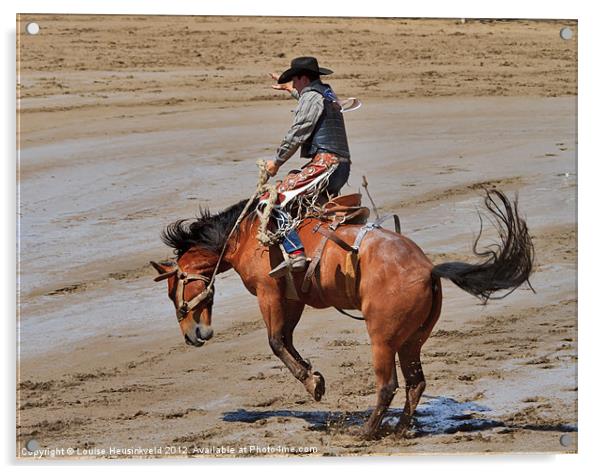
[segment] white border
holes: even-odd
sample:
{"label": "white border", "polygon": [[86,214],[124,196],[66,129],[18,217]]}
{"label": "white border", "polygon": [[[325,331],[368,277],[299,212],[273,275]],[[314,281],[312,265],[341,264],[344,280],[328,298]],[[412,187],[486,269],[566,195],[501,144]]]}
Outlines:
{"label": "white border", "polygon": [[317,16],[373,16],[386,17],[390,16],[421,17],[450,17],[454,18],[469,17],[488,18],[492,17],[505,18],[559,18],[564,19],[575,18],[578,12],[584,9],[578,2],[551,0],[544,3],[515,0],[507,0],[501,3],[459,0],[452,2],[442,0],[438,1],[406,2],[402,4],[385,0],[372,0],[368,2],[347,2],[340,0],[308,0],[300,2],[269,0],[258,0],[251,2],[244,0],[230,0],[207,2],[200,2],[192,0],[152,1],[121,0],[117,1],[109,0],[102,1],[94,0],[55,0],[50,2],[39,0],[21,0],[18,4],[18,11],[22,13],[89,13],[122,14],[134,13],[149,14],[184,15],[200,14],[207,15],[224,15]]}
{"label": "white border", "polygon": [[[589,471],[596,465],[600,424],[600,409],[598,385],[596,375],[600,373],[596,349],[601,346],[600,311],[595,292],[599,293],[600,246],[599,241],[600,197],[595,191],[599,188],[599,162],[602,158],[598,113],[601,105],[598,89],[602,83],[597,57],[600,53],[599,18],[592,2],[566,1],[531,2],[508,0],[498,3],[482,1],[393,2],[373,0],[352,5],[342,0],[292,2],[283,0],[223,1],[204,2],[191,0],[147,1],[126,0],[44,1],[23,0],[12,4],[2,2],[3,71],[1,75],[4,110],[1,118],[4,147],[2,163],[3,195],[1,210],[3,226],[2,241],[4,254],[0,285],[1,296],[4,303],[4,346],[2,352],[6,377],[2,397],[2,431],[3,463],[14,469],[15,435],[14,423],[15,327],[14,321],[15,307],[15,88],[15,13],[92,13],[281,15],[447,17],[556,18],[579,20],[579,163],[578,171],[579,195],[579,390],[579,455],[549,456],[427,457],[377,458],[372,457],[316,460],[250,460],[177,462],[115,462],[110,466],[118,471],[136,471],[158,472],[167,469],[233,467],[258,472],[288,470],[300,473],[330,465],[358,472],[372,469],[373,462],[378,462],[377,469],[418,471],[435,469],[446,474],[476,472],[480,474],[544,468],[546,472]],[[62,472],[73,463],[46,463],[46,469]],[[86,463],[93,469],[108,467],[107,463]],[[28,464],[24,469],[28,471],[38,464]],[[82,469],[80,463],[74,469]]]}

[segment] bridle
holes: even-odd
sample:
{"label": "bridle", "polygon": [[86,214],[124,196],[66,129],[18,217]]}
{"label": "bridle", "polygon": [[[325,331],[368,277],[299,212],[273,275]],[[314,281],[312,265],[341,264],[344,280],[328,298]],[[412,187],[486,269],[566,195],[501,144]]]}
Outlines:
{"label": "bridle", "polygon": [[[177,282],[175,299],[177,320],[179,324],[185,318],[187,314],[195,308],[202,302],[207,299],[212,300],[214,292],[213,279],[205,275],[188,273],[181,270],[178,264],[174,262],[176,269],[169,271],[158,276],[153,280],[157,282],[161,281],[175,275]],[[185,287],[189,282],[198,280],[203,281],[207,286],[202,292],[189,301],[184,300],[184,291]]]}

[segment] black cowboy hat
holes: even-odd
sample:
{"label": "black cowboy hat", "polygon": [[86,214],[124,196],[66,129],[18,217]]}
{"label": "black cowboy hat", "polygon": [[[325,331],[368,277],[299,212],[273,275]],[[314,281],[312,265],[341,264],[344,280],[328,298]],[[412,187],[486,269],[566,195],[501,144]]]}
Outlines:
{"label": "black cowboy hat", "polygon": [[291,66],[289,69],[282,73],[278,80],[278,84],[281,84],[289,82],[297,75],[302,72],[312,72],[321,75],[328,75],[333,73],[333,71],[329,69],[319,67],[317,59],[314,57],[299,57],[291,60]]}

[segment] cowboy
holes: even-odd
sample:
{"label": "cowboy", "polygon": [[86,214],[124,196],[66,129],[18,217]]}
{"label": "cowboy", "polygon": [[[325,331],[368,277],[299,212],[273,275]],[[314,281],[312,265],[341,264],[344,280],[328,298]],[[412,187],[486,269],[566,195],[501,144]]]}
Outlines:
{"label": "cowboy", "polygon": [[[291,67],[280,75],[269,74],[278,84],[272,85],[273,89],[288,91],[298,102],[291,127],[277,150],[275,159],[267,162],[266,169],[271,176],[275,176],[282,165],[301,147],[300,157],[312,159],[300,172],[289,173],[277,187],[279,192],[295,189],[326,173],[330,173],[326,193],[331,196],[337,196],[343,185],[347,182],[350,172],[350,155],[342,111],[336,96],[330,86],[321,82],[320,76],[332,74],[332,70],[320,67],[315,57],[299,57],[292,60]],[[297,232],[293,230],[286,234],[282,245],[288,254],[292,271],[303,271],[307,264],[304,248]],[[282,274],[288,264],[284,261],[269,274],[275,276]]]}

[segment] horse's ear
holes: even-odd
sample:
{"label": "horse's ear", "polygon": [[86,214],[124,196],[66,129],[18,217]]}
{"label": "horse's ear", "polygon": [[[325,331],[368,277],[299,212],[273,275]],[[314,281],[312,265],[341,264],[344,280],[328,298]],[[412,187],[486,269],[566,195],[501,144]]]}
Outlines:
{"label": "horse's ear", "polygon": [[150,264],[156,269],[159,274],[163,274],[168,272],[172,270],[175,263],[172,261],[163,261],[158,263],[154,261],[150,261]]}
{"label": "horse's ear", "polygon": [[160,276],[153,279],[156,281],[160,281],[166,278],[175,272],[174,265],[175,267],[175,262],[171,261],[167,261],[159,262],[159,263],[150,260],[150,264],[156,269]]}

